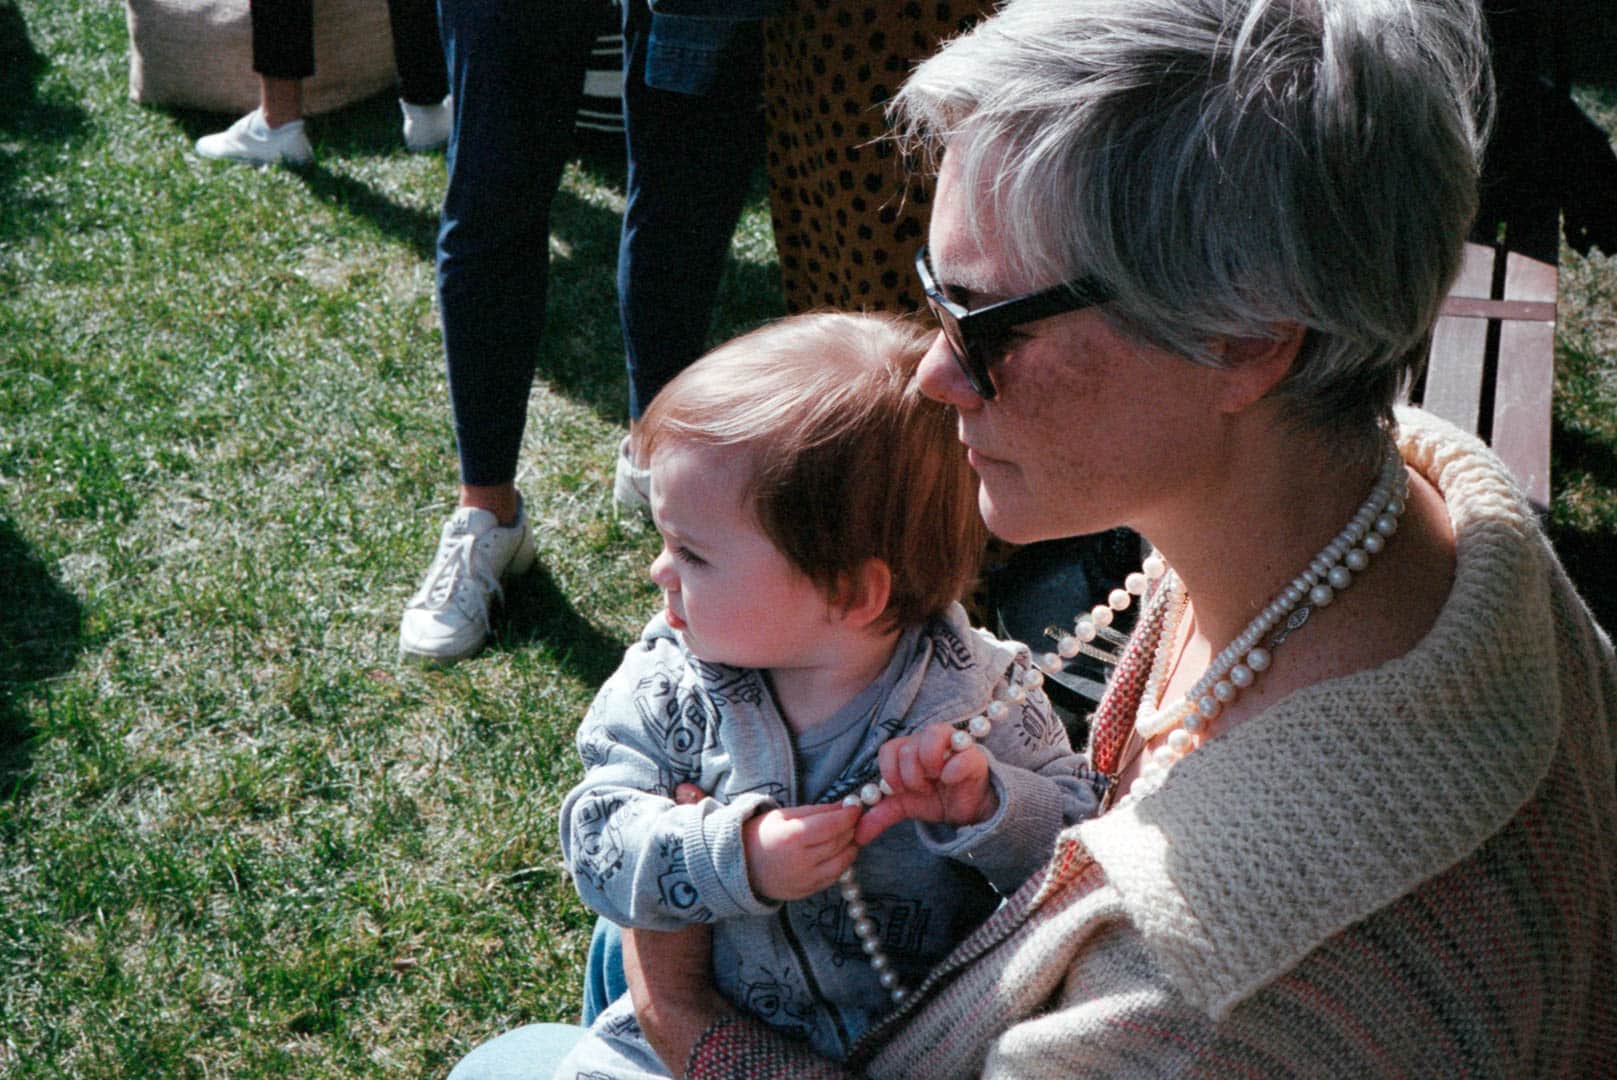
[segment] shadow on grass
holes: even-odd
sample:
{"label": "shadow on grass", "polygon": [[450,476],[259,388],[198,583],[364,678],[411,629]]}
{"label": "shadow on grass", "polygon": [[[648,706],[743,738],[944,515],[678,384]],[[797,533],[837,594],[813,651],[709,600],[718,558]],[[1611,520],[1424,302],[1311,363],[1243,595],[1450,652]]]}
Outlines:
{"label": "shadow on grass", "polygon": [[[1610,0],[1560,0],[1559,5],[1541,5],[1546,10],[1555,11],[1553,17],[1560,21],[1559,55],[1555,57],[1565,69],[1565,73],[1572,81],[1617,87],[1617,19],[1613,18]],[[1517,5],[1526,9],[1530,5]]]}
{"label": "shadow on grass", "polygon": [[[1565,524],[1552,523],[1548,530],[1551,540],[1567,571],[1602,627],[1617,632],[1617,537],[1602,529],[1584,531]],[[1617,490],[1617,451],[1611,445],[1565,427],[1558,423],[1553,432],[1554,473],[1564,477],[1570,474],[1583,474],[1599,488],[1606,491]]]}
{"label": "shadow on grass", "polygon": [[21,707],[38,683],[70,669],[82,644],[82,609],[77,599],[57,582],[6,517],[0,516],[0,579],[6,582],[7,602],[0,605],[0,797],[9,796],[19,778],[26,773],[30,760],[30,741],[34,732]]}
{"label": "shadow on grass", "polygon": [[1552,524],[1548,531],[1556,552],[1599,625],[1610,633],[1617,633],[1617,539],[1608,533],[1597,531],[1589,532]]}
{"label": "shadow on grass", "polygon": [[50,64],[32,43],[24,18],[13,0],[0,0],[0,99],[5,105],[0,110],[0,235],[12,239],[38,227],[49,202],[36,197],[25,197],[18,192],[18,181],[29,172],[28,152],[33,146],[52,147],[83,130],[87,119],[81,109],[51,102],[39,96],[38,85]]}
{"label": "shadow on grass", "polygon": [[384,235],[408,246],[417,257],[429,263],[433,261],[438,219],[437,213],[402,205],[362,181],[329,171],[317,163],[295,170],[311,195],[373,225]]}
{"label": "shadow on grass", "polygon": [[[616,268],[622,217],[616,210],[562,188],[553,196],[550,214],[550,270],[545,334],[538,350],[536,377],[558,394],[585,407],[610,424],[627,418],[627,380],[617,307]],[[315,119],[318,160],[312,165],[290,170],[317,200],[371,225],[430,265],[434,261],[438,213],[402,204],[361,179],[330,170],[326,162],[401,153],[397,104],[388,92]],[[777,266],[730,260],[720,285],[709,341],[713,345],[783,313]],[[621,136],[599,133],[577,133],[576,159],[593,183],[622,193],[626,185],[626,162]],[[220,128],[232,118],[176,108],[172,113],[190,140]],[[748,200],[755,205],[767,201],[767,184],[760,168]]]}
{"label": "shadow on grass", "polygon": [[[540,344],[536,376],[558,394],[584,406],[609,423],[626,420],[627,385],[617,304],[616,269],[622,214],[561,189],[555,194],[550,210],[551,257],[545,334]],[[437,215],[401,205],[360,180],[328,171],[318,163],[296,171],[313,196],[377,227],[384,234],[409,246],[416,256],[431,264],[435,257]],[[721,282],[710,341],[714,344],[783,312],[777,268],[731,259]],[[334,133],[322,133],[321,152],[329,157],[347,153],[387,153],[397,135],[388,118],[355,116]],[[579,160],[595,181],[621,191],[626,181],[622,145],[605,136],[582,141]],[[767,191],[760,175],[753,199],[764,200]],[[345,112],[360,113],[375,108],[374,102]]]}
{"label": "shadow on grass", "polygon": [[[607,422],[623,422],[627,416],[627,377],[623,367],[623,348],[617,310],[616,267],[621,215],[561,191],[552,210],[551,233],[569,253],[568,259],[553,261],[545,336],[537,374],[553,391],[588,407]],[[707,339],[709,348],[785,313],[778,264],[738,260],[732,256],[727,261],[716,297]],[[621,148],[615,157],[598,141],[580,160],[595,179],[623,191],[625,180]],[[755,173],[746,203],[750,206],[767,206],[767,181],[761,167]],[[603,356],[610,357],[610,370],[603,370]]]}
{"label": "shadow on grass", "polygon": [[592,686],[603,684],[617,667],[628,642],[605,633],[578,612],[572,601],[542,564],[537,564],[531,572],[508,583],[505,596],[505,617],[499,624],[492,646],[501,650],[515,650],[542,640],[554,651],[556,662],[582,683]]}
{"label": "shadow on grass", "polygon": [[[416,257],[428,262],[433,260],[438,218],[437,213],[402,204],[363,181],[331,171],[324,162],[380,155],[399,149],[397,107],[392,96],[384,94],[309,121],[317,144],[317,161],[307,166],[286,166],[287,172],[301,181],[313,197],[354,217],[371,223],[385,236],[408,247]],[[166,110],[191,144],[203,136],[222,130],[237,118],[231,115],[171,106]],[[383,104],[392,105],[392,123],[383,119]]]}

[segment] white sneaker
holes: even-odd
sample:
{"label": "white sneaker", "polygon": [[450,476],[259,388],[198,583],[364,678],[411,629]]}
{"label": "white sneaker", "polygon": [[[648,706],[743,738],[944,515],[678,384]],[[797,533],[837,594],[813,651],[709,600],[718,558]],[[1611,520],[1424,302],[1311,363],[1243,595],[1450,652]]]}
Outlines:
{"label": "white sneaker", "polygon": [[616,463],[613,490],[613,498],[620,509],[645,515],[649,518],[651,513],[649,469],[640,467],[635,464],[631,451],[630,437],[625,436],[620,444]]}
{"label": "white sneaker", "polygon": [[413,152],[423,152],[433,150],[446,144],[449,138],[452,114],[452,97],[446,96],[441,102],[431,105],[416,105],[400,100],[403,117],[403,140],[407,149]]}
{"label": "white sneaker", "polygon": [[222,132],[200,138],[195,145],[195,152],[203,158],[236,161],[255,165],[278,164],[304,165],[312,161],[313,151],[304,131],[304,121],[298,120],[273,128],[268,126],[260,109],[255,109]]}
{"label": "white sneaker", "polygon": [[525,511],[519,502],[517,519],[510,527],[500,527],[493,512],[471,507],[459,507],[444,525],[436,554],[417,592],[409,599],[400,625],[399,644],[401,657],[449,664],[476,653],[488,636],[490,603],[503,598],[501,580],[526,572],[535,560],[535,548]]}

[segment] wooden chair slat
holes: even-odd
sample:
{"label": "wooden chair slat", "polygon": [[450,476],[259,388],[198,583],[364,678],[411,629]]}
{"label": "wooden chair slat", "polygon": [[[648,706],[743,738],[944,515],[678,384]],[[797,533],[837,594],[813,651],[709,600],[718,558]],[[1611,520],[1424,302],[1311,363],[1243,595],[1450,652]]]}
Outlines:
{"label": "wooden chair slat", "polygon": [[1557,281],[1557,266],[1502,248],[1472,242],[1466,246],[1464,267],[1434,328],[1420,405],[1472,433],[1483,434],[1541,513],[1548,512]]}
{"label": "wooden chair slat", "polygon": [[[1487,322],[1476,319],[1442,316],[1434,327],[1421,407],[1472,433],[1479,431],[1480,407],[1486,364]],[[1489,299],[1493,278],[1494,251],[1484,245],[1467,243],[1462,269],[1450,295]]]}
{"label": "wooden chair slat", "polygon": [[[1547,303],[1553,307],[1558,301],[1558,270],[1555,265],[1531,258],[1518,252],[1510,252],[1507,256],[1504,299],[1509,302],[1526,302]],[[1554,323],[1553,311],[1548,321]]]}
{"label": "wooden chair slat", "polygon": [[1442,305],[1441,316],[1446,317],[1503,320],[1547,321],[1553,323],[1556,317],[1555,304],[1551,302],[1516,300],[1497,300],[1455,296],[1449,296]]}
{"label": "wooden chair slat", "polygon": [[1491,445],[1525,489],[1530,500],[1542,512],[1549,508],[1549,471],[1554,373],[1554,305],[1557,295],[1557,267],[1518,253],[1509,253],[1506,264],[1505,288],[1506,300],[1535,302],[1549,307],[1549,319],[1505,321],[1501,324]]}
{"label": "wooden chair slat", "polygon": [[1508,322],[1501,327],[1499,363],[1494,406],[1492,447],[1523,487],[1529,499],[1540,512],[1547,511],[1550,502],[1549,479],[1552,402],[1554,378],[1553,363],[1541,363],[1543,358],[1554,356],[1554,323],[1537,322]]}

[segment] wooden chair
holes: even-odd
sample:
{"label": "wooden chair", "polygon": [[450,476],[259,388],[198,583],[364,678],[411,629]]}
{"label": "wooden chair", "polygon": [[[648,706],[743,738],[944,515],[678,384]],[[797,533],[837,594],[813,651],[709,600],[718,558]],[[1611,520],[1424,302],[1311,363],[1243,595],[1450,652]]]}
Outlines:
{"label": "wooden chair", "polygon": [[1464,266],[1433,331],[1427,370],[1409,395],[1410,400],[1484,438],[1504,461],[1542,517],[1548,514],[1558,260],[1564,211],[1572,246],[1584,251],[1591,240],[1574,230],[1574,221],[1604,226],[1608,192],[1600,184],[1612,167],[1610,146],[1571,101],[1569,50],[1575,35],[1595,30],[1594,4],[1547,0],[1525,5],[1514,0],[1482,0],[1491,36],[1499,109],[1483,170],[1478,224],[1466,249]]}
{"label": "wooden chair", "polygon": [[1490,245],[1473,242],[1466,245],[1464,266],[1433,331],[1427,369],[1408,396],[1412,402],[1485,439],[1510,469],[1541,516],[1549,511],[1549,478],[1558,266],[1514,250],[1505,241]]}

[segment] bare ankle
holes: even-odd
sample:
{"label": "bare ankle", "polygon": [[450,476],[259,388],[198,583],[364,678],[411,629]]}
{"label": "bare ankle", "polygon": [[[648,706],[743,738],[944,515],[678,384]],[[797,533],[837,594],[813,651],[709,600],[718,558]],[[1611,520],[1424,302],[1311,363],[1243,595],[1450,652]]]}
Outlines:
{"label": "bare ankle", "polygon": [[461,485],[459,506],[486,510],[494,514],[500,526],[509,527],[516,522],[520,501],[514,483],[493,485]]}

